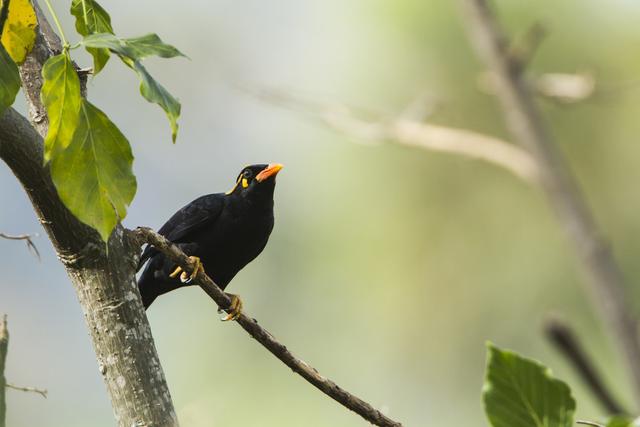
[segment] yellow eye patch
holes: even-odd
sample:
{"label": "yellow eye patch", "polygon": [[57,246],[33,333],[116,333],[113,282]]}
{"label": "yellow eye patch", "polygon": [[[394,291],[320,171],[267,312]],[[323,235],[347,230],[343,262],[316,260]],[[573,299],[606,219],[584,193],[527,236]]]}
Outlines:
{"label": "yellow eye patch", "polygon": [[243,178],[242,181],[242,186],[243,188],[247,188],[249,184],[248,185],[248,180],[245,178]]}

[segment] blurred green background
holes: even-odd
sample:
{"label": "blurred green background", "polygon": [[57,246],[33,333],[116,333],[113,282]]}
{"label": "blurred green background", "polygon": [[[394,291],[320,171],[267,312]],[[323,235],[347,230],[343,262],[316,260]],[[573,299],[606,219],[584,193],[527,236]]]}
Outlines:
{"label": "blurred green background", "polygon": [[[578,399],[578,418],[597,419],[602,413],[567,365],[550,347],[541,334],[542,320],[550,313],[559,313],[575,326],[619,397],[630,404],[626,375],[585,294],[574,259],[542,195],[502,170],[476,161],[390,145],[365,147],[286,110],[267,105],[236,89],[238,82],[301,92],[318,99],[371,107],[394,114],[424,91],[439,101],[440,107],[430,121],[507,137],[495,99],[477,90],[478,62],[470,49],[456,2],[407,0],[299,1],[216,0],[103,2],[120,37],[155,32],[187,53],[192,60],[150,61],[149,70],[183,102],[178,143],[172,146],[164,113],[138,96],[136,76],[115,60],[89,86],[89,98],[111,117],[133,144],[139,189],[124,224],[159,227],[175,210],[201,194],[228,190],[242,165],[259,162],[284,162],[276,190],[276,226],[265,252],[237,276],[228,289],[242,296],[247,311],[299,356],[348,389],[409,426],[484,426],[481,398],[486,339],[543,361],[572,386]],[[640,69],[640,3],[630,0],[504,1],[496,2],[501,20],[512,35],[522,34],[539,19],[550,31],[530,67],[535,72],[593,71],[602,90],[600,96],[571,108],[542,101],[546,118],[610,240],[631,285],[640,278],[640,198],[635,194],[640,175],[640,106],[636,84]],[[185,289],[160,298],[147,313],[182,426],[193,427],[226,426],[363,426],[367,424],[304,382],[234,325],[219,323],[214,304],[198,289]],[[20,242],[0,241],[0,311],[9,314],[11,338],[7,372],[8,381],[49,389],[49,399],[8,390],[8,426],[108,426],[115,425],[75,294],[45,235],[36,240],[43,259],[38,263]],[[41,232],[26,196],[6,167],[0,167],[0,230],[8,233]],[[70,2],[53,1],[70,36],[74,28],[67,12]],[[639,293],[635,286],[628,290],[634,302]]]}

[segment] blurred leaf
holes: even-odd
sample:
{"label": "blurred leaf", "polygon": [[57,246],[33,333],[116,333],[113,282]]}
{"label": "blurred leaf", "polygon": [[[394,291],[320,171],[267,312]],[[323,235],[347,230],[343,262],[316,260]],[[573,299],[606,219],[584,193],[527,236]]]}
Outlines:
{"label": "blurred leaf", "polygon": [[6,51],[2,45],[0,45],[0,115],[4,112],[6,108],[12,105],[19,90],[21,85],[21,83],[17,66]]}
{"label": "blurred leaf", "polygon": [[133,65],[134,70],[137,72],[141,80],[140,91],[144,98],[150,102],[158,104],[166,113],[169,120],[172,132],[172,141],[175,142],[176,140],[178,128],[177,120],[180,114],[181,108],[180,104],[165,88],[152,78],[152,77],[140,63],[136,61]]}
{"label": "blurred leaf", "polygon": [[51,160],[51,175],[60,197],[64,203],[78,219],[96,229],[100,234],[103,240],[107,241],[115,225],[126,216],[126,210],[136,192],[136,180],[132,170],[133,157],[128,141],[104,113],[83,98],[81,105],[79,122],[70,145]]}
{"label": "blurred leaf", "polygon": [[44,157],[46,162],[68,147],[72,140],[79,118],[81,101],[80,84],[75,68],[68,54],[63,53],[49,58],[45,64],[42,72],[44,80],[41,92],[41,97],[46,109],[49,120],[48,132],[45,138],[45,152]]}
{"label": "blurred leaf", "polygon": [[606,425],[608,427],[640,427],[640,418],[633,419],[629,417],[623,416],[617,416],[610,419],[609,420]]}
{"label": "blurred leaf", "polygon": [[[37,20],[34,8],[29,0],[3,0],[8,2],[8,13],[2,29],[2,33],[0,39],[7,52],[16,64],[20,65],[24,60],[33,47],[36,35],[35,31],[37,24]],[[2,5],[6,8],[6,3]]]}
{"label": "blurred leaf", "polygon": [[[109,14],[94,0],[72,0],[71,13],[76,19],[75,27],[78,33],[83,36],[87,36],[96,33],[109,33],[113,34],[113,30]],[[108,61],[110,55],[108,49],[92,48],[87,47],[87,51],[93,56],[94,62],[94,75],[97,75],[104,67]]]}
{"label": "blurred leaf", "polygon": [[571,395],[570,388],[563,382],[552,377],[550,370],[540,363],[522,357],[513,352],[502,350],[490,344],[488,348],[488,363],[483,395],[485,410],[490,422],[493,427],[571,427],[576,404]]}

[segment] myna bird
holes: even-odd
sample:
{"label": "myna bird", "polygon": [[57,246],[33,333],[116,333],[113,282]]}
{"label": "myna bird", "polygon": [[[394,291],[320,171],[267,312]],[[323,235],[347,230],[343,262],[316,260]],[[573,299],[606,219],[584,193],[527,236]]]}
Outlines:
{"label": "myna bird", "polygon": [[[149,261],[138,282],[139,289],[145,309],[160,295],[189,284],[198,272],[204,270],[212,279],[223,290],[240,270],[259,255],[266,245],[274,224],[273,201],[276,174],[283,168],[281,164],[260,164],[245,167],[239,174],[233,187],[229,192],[205,195],[196,199],[179,210],[160,228],[159,233],[175,244],[188,255],[196,267],[191,275],[186,273],[153,247],[147,247],[141,255],[138,270]],[[224,320],[234,320],[241,314],[242,303],[237,295],[228,294],[233,302]]]}

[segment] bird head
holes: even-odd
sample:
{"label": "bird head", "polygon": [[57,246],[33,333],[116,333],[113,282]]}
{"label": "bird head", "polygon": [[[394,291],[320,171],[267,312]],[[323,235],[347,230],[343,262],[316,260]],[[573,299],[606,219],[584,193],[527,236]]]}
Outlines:
{"label": "bird head", "polygon": [[230,195],[254,198],[272,198],[275,186],[275,179],[278,172],[283,168],[283,164],[274,163],[272,164],[263,164],[251,165],[244,167],[238,176],[234,187],[225,194]]}

